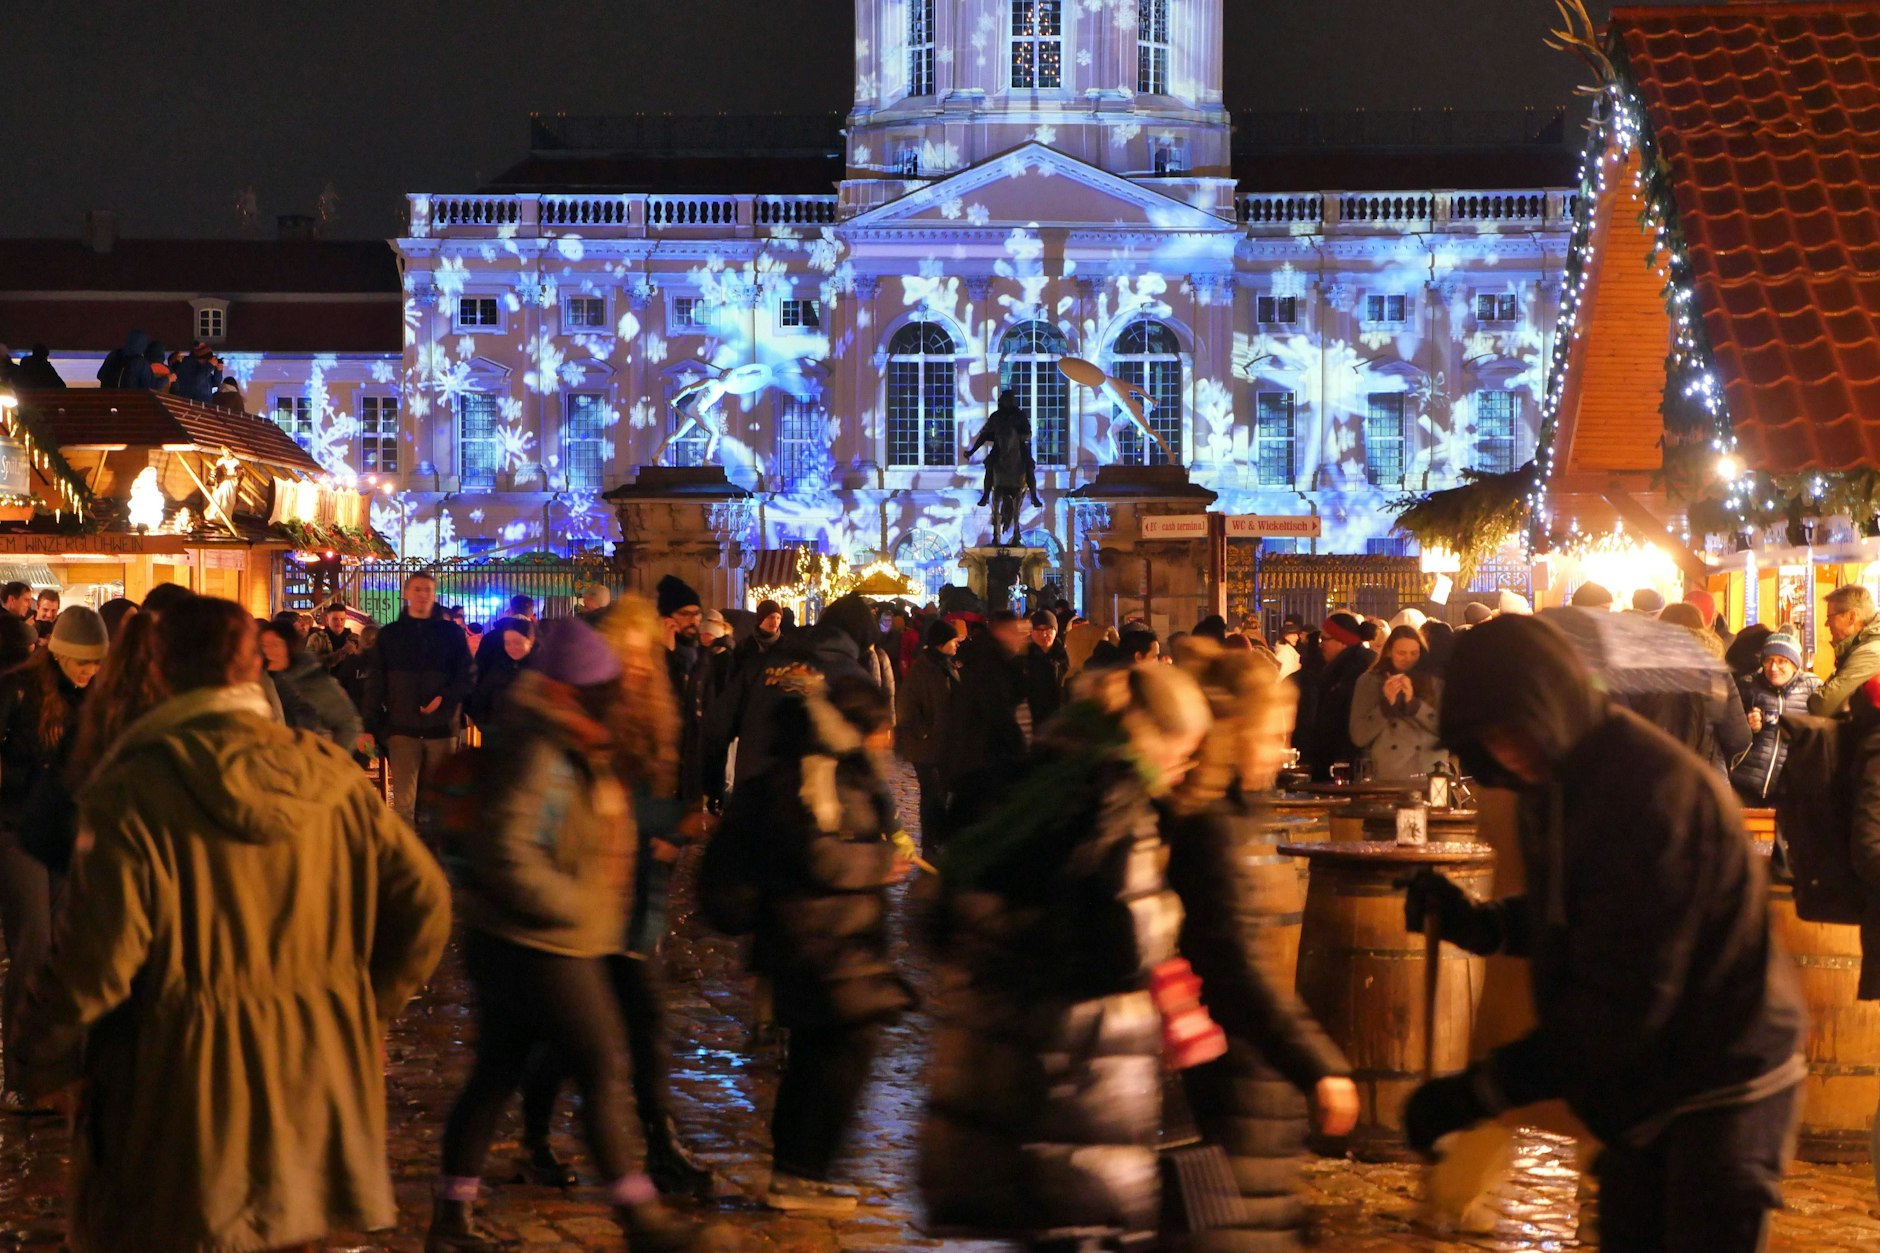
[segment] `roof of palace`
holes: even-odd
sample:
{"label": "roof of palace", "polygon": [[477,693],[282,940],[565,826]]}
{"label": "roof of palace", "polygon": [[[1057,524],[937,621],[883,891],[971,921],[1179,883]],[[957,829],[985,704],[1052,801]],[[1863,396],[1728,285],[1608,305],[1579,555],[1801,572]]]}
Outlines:
{"label": "roof of palace", "polygon": [[1664,165],[1691,266],[1694,296],[1741,452],[1751,466],[1778,474],[1880,465],[1880,0],[1855,3],[1742,4],[1614,10],[1608,40],[1622,77],[1633,85]]}

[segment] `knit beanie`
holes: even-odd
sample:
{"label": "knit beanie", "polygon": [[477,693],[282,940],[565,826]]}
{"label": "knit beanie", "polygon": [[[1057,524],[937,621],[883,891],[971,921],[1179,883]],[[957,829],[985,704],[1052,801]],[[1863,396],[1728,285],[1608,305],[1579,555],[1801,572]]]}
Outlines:
{"label": "knit beanie", "polygon": [[766,599],[759,602],[754,612],[757,621],[761,623],[764,619],[774,614],[781,614],[782,608],[776,600]]}
{"label": "knit beanie", "polygon": [[601,634],[580,617],[557,621],[534,652],[531,667],[548,678],[576,687],[588,687],[618,679],[624,670],[620,656]]}
{"label": "knit beanie", "polygon": [[1334,640],[1348,647],[1357,646],[1362,643],[1361,624],[1355,616],[1347,612],[1340,611],[1332,614],[1323,621],[1320,629],[1323,636]]}
{"label": "knit beanie", "polygon": [[682,580],[673,575],[665,575],[656,586],[657,613],[662,617],[671,617],[685,608],[702,605],[702,599],[698,593]]}
{"label": "knit beanie", "polygon": [[1636,590],[1631,599],[1631,606],[1633,610],[1654,615],[1662,612],[1667,605],[1664,596],[1653,588],[1646,587]]}
{"label": "knit beanie", "polygon": [[1803,664],[1802,654],[1794,637],[1786,633],[1777,633],[1770,636],[1760,651],[1760,658],[1765,661],[1773,657],[1783,657],[1789,659],[1799,670]]}
{"label": "knit beanie", "polygon": [[48,645],[53,655],[75,661],[102,661],[108,652],[109,632],[103,619],[98,612],[86,606],[74,605],[63,610],[56,619]]}
{"label": "knit beanie", "polygon": [[1592,610],[1610,609],[1613,603],[1613,594],[1602,585],[1590,581],[1581,585],[1573,594],[1569,603],[1574,607]]}

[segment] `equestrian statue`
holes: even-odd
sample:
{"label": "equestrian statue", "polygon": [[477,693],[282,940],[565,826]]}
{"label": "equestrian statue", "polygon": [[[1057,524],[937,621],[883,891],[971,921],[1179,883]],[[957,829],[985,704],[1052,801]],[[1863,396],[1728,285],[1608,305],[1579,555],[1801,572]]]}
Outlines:
{"label": "equestrian statue", "polygon": [[[1001,391],[998,405],[965,454],[968,462],[981,447],[989,448],[984,464],[984,484],[979,505],[992,501],[992,544],[1017,543],[1020,504],[1027,491],[1035,508],[1044,506],[1037,489],[1035,460],[1031,449],[1032,426],[1014,391]],[[1009,529],[1010,539],[1002,542],[999,536]]]}

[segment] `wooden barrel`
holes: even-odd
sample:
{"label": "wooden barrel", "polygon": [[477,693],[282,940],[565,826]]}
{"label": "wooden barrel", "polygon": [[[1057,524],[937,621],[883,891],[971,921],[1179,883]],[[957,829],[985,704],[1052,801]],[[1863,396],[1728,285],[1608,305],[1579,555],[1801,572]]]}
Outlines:
{"label": "wooden barrel", "polygon": [[1811,923],[1797,917],[1791,886],[1771,883],[1769,913],[1772,933],[1796,961],[1810,1026],[1806,1050],[1809,1074],[1805,1082],[1798,1154],[1804,1161],[1828,1163],[1866,1160],[1870,1153],[1870,1132],[1880,1100],[1880,1003],[1856,999],[1861,961],[1860,934],[1857,926]]}
{"label": "wooden barrel", "polygon": [[1455,1072],[1467,1066],[1473,1017],[1483,980],[1484,961],[1450,945],[1443,945],[1434,1022],[1424,1021],[1424,938],[1404,929],[1404,892],[1395,881],[1426,865],[1443,871],[1478,899],[1487,895],[1493,872],[1493,850],[1478,844],[1436,844],[1401,848],[1393,844],[1335,842],[1313,845],[1281,845],[1281,852],[1306,858],[1310,868],[1296,980],[1298,994],[1350,1061],[1361,1102],[1360,1120],[1348,1143],[1353,1156],[1370,1161],[1403,1160],[1411,1156],[1402,1139],[1401,1107],[1412,1089],[1422,1081],[1426,1038],[1433,1030],[1437,1073]]}
{"label": "wooden barrel", "polygon": [[1323,817],[1298,815],[1281,817],[1265,816],[1250,821],[1239,850],[1243,886],[1251,906],[1247,923],[1247,939],[1260,968],[1273,987],[1290,990],[1294,987],[1307,884],[1305,863],[1278,850],[1283,843],[1321,843],[1326,837]]}

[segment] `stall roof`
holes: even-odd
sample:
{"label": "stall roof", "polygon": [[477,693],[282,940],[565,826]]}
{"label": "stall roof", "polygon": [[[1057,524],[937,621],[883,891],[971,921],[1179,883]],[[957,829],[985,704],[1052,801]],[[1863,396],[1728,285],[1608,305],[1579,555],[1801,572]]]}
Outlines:
{"label": "stall roof", "polygon": [[1778,474],[1880,466],[1880,0],[1796,4],[1767,2],[1613,10],[1609,41],[1645,110],[1687,243],[1696,302],[1742,455],[1756,469]]}
{"label": "stall roof", "polygon": [[114,445],[152,448],[190,446],[213,453],[224,447],[247,461],[318,476],[323,468],[276,425],[267,419],[156,392],[73,388],[62,390],[23,391],[20,395],[21,408],[36,419],[58,447]]}

